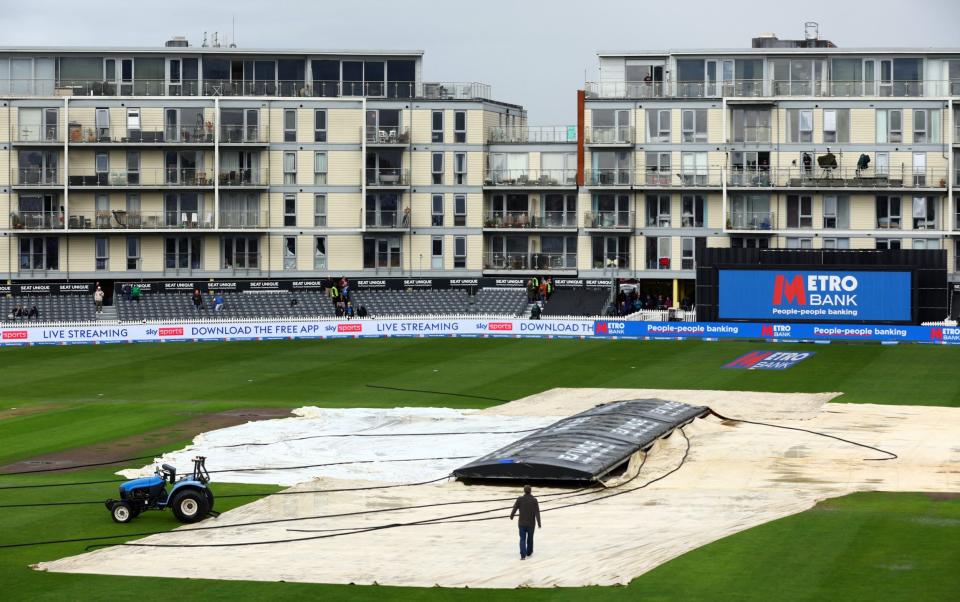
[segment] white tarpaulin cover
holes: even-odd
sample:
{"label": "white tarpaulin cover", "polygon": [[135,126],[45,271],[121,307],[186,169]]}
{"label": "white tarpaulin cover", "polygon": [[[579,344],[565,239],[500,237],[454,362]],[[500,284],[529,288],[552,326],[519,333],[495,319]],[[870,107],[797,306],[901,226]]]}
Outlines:
{"label": "white tarpaulin cover", "polygon": [[[678,555],[739,531],[811,508],[818,500],[869,490],[960,492],[960,448],[956,448],[956,426],[960,421],[960,408],[847,404],[822,405],[835,394],[777,394],[740,392],[615,389],[557,389],[479,412],[504,427],[508,416],[549,417],[570,415],[606,401],[651,397],[709,406],[724,415],[812,429],[887,449],[899,455],[897,461],[864,461],[885,455],[811,434],[709,418],[698,420],[653,446],[635,481],[575,498],[538,487],[544,526],[536,531],[535,557],[519,561],[516,524],[506,519],[516,488],[467,486],[457,482],[366,491],[268,497],[202,523],[228,528],[189,533],[190,526],[137,541],[148,544],[232,544],[228,547],[115,547],[45,563],[39,569],[63,572],[172,577],[422,586],[511,588],[623,584]],[[496,517],[490,521],[406,526],[333,537],[340,530],[434,519],[487,510],[470,518]],[[324,478],[293,489],[317,489],[371,483]],[[601,497],[620,490],[628,493],[571,508],[560,505]],[[312,517],[326,517],[248,526],[238,524],[267,520]],[[636,487],[679,466],[674,474],[642,490]],[[459,501],[470,503],[402,510],[392,508]],[[434,450],[438,438],[420,439],[421,453]],[[302,541],[244,546],[234,544],[294,539]],[[683,434],[689,437],[689,454],[680,466],[687,446]]]}

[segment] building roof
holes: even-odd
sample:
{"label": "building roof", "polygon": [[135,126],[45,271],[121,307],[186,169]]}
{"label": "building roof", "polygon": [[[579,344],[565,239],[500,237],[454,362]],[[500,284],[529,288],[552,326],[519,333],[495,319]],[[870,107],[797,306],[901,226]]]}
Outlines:
{"label": "building roof", "polygon": [[357,56],[398,56],[407,57],[424,55],[424,50],[350,49],[272,48],[253,48],[220,46],[214,47],[190,46],[186,47],[168,46],[161,46],[144,47],[94,46],[0,46],[0,53],[58,54],[208,54],[243,55],[289,55],[293,56],[314,55]]}
{"label": "building roof", "polygon": [[596,54],[599,58],[618,57],[666,57],[672,55],[777,55],[786,54],[809,55],[876,54],[894,55],[899,54],[925,54],[960,55],[960,47],[953,48],[947,47],[861,47],[859,48],[706,48],[666,49],[643,51],[601,51]]}

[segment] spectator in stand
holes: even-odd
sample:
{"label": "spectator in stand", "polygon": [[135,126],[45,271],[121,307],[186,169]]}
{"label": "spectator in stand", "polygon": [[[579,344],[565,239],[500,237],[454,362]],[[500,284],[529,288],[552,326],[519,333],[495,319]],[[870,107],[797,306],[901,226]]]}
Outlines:
{"label": "spectator in stand", "polygon": [[346,307],[346,315],[348,319],[352,319],[354,316],[354,309],[351,302],[347,302]]}
{"label": "spectator in stand", "polygon": [[198,288],[195,288],[192,294],[192,301],[196,311],[199,313],[203,308],[203,300],[202,295]]}
{"label": "spectator in stand", "polygon": [[360,318],[366,318],[368,315],[367,311],[364,305],[360,305],[357,311],[357,317]]}
{"label": "spectator in stand", "polygon": [[22,305],[18,304],[11,310],[11,317],[15,319],[23,316],[23,310]]}
{"label": "spectator in stand", "polygon": [[27,315],[28,320],[29,319],[35,319],[33,318],[39,319],[39,311],[37,306],[33,305],[29,311]]}
{"label": "spectator in stand", "polygon": [[96,289],[94,293],[95,311],[97,314],[102,313],[103,302],[104,298],[104,293],[98,282]]}
{"label": "spectator in stand", "polygon": [[224,305],[224,299],[220,293],[215,293],[213,303],[215,312],[222,312]]}
{"label": "spectator in stand", "polygon": [[134,284],[131,288],[130,294],[130,298],[135,302],[139,303],[141,299],[141,289],[138,284]]}
{"label": "spectator in stand", "polygon": [[128,301],[131,299],[131,287],[129,283],[124,283],[121,288],[121,291],[124,299]]}
{"label": "spectator in stand", "polygon": [[546,278],[547,284],[547,300],[549,300],[552,295],[554,291],[554,285],[553,283],[552,276]]}
{"label": "spectator in stand", "polygon": [[335,305],[339,302],[340,296],[339,290],[336,284],[332,283],[329,289],[329,295],[332,303]]}
{"label": "spectator in stand", "polygon": [[539,304],[535,304],[531,309],[530,320],[537,320],[541,319],[541,309]]}
{"label": "spectator in stand", "polygon": [[337,300],[335,304],[335,311],[336,317],[343,317],[345,314],[345,305],[342,300]]}
{"label": "spectator in stand", "polygon": [[526,286],[528,299],[528,303],[535,303],[537,294],[536,278],[532,276],[527,282]]}
{"label": "spectator in stand", "polygon": [[547,298],[547,285],[546,280],[541,280],[539,288],[539,299],[541,303],[545,303]]}
{"label": "spectator in stand", "polygon": [[349,301],[350,284],[348,279],[344,276],[341,281],[340,291],[344,301]]}

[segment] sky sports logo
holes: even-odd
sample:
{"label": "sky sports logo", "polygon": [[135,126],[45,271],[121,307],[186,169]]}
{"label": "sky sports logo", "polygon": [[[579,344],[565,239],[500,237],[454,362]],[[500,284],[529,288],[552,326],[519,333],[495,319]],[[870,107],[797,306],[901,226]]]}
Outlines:
{"label": "sky sports logo", "polygon": [[158,329],[158,336],[162,337],[173,336],[184,336],[184,327],[162,327]]}
{"label": "sky sports logo", "polygon": [[362,324],[356,323],[349,323],[345,324],[338,324],[336,330],[338,333],[349,332],[362,332]]}
{"label": "sky sports logo", "polygon": [[489,331],[513,331],[513,324],[510,322],[490,322],[486,324]]}
{"label": "sky sports logo", "polygon": [[772,303],[775,306],[790,304],[804,306],[857,306],[857,297],[854,293],[859,285],[857,278],[851,275],[809,274],[805,277],[798,274],[789,279],[785,274],[777,274],[775,278]]}
{"label": "sky sports logo", "polygon": [[815,354],[813,352],[784,352],[762,351],[753,351],[723,366],[723,368],[734,369],[761,370],[783,370],[791,367]]}
{"label": "sky sports logo", "polygon": [[3,330],[2,333],[2,340],[28,340],[28,331],[24,330]]}

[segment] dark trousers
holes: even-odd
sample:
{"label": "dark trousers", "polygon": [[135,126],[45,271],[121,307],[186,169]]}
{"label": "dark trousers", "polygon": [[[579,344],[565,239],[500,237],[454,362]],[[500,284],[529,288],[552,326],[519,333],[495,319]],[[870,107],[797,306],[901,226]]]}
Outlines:
{"label": "dark trousers", "polygon": [[533,551],[534,533],[535,527],[531,526],[519,526],[519,536],[520,552],[521,558],[532,555]]}

